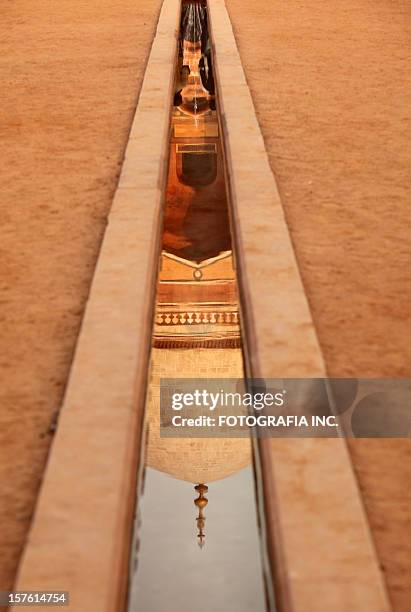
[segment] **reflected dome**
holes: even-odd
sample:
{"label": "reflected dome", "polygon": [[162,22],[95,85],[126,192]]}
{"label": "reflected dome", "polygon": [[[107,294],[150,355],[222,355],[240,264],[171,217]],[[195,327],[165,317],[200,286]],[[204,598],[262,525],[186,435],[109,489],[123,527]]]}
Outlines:
{"label": "reflected dome", "polygon": [[170,438],[160,437],[160,378],[170,378],[174,376],[213,378],[242,378],[243,370],[241,349],[181,349],[165,350],[153,349],[152,362],[152,378],[151,389],[147,407],[148,433],[147,456],[146,464],[150,467],[168,474],[175,478],[195,484],[200,483],[208,483],[228,477],[251,463],[251,446],[249,438]]}

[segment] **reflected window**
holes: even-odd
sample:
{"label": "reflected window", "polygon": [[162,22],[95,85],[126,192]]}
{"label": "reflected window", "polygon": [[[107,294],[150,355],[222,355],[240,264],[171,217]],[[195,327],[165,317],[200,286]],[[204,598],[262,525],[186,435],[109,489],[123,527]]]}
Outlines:
{"label": "reflected window", "polygon": [[208,185],[214,182],[217,176],[217,153],[215,144],[205,144],[203,143],[198,145],[194,144],[181,145],[177,145],[177,175],[180,182],[193,187],[199,187]]}

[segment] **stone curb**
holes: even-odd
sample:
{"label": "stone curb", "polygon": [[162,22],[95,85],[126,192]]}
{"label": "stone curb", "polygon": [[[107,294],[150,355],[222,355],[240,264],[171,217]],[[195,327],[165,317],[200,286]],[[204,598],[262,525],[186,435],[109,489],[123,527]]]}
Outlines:
{"label": "stone curb", "polygon": [[[325,610],[336,612],[387,612],[390,607],[357,484],[344,439],[318,439],[260,440],[255,447],[258,497],[267,573],[273,578],[267,584],[271,607],[284,612],[317,612]],[[271,170],[224,0],[208,0],[214,51],[214,60],[224,141],[241,308],[241,319],[247,376],[256,378],[323,377],[326,371],[298,268],[275,180]]]}
{"label": "stone curb", "polygon": [[160,245],[161,211],[169,138],[170,104],[174,82],[174,69],[180,10],[179,0],[164,0],[141,91],[120,180],[102,245],[80,334],[56,434],[45,473],[34,518],[18,573],[16,590],[70,591],[70,609],[80,612],[117,612],[124,607],[127,590],[129,554],[148,374],[155,290]]}

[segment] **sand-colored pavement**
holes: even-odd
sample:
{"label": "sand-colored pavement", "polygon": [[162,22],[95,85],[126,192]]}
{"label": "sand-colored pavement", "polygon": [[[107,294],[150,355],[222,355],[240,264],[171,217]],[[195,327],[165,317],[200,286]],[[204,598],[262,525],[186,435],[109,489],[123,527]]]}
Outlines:
{"label": "sand-colored pavement", "polygon": [[[244,0],[226,0],[236,39],[283,204],[320,342],[330,376],[406,377],[411,375],[411,229],[409,185],[411,177],[411,148],[409,144],[409,101],[411,86],[409,51],[411,7],[407,1],[337,0],[250,2]],[[408,611],[411,598],[411,491],[409,484],[411,469],[411,444],[407,441],[371,441],[350,442],[350,448],[394,608],[400,612]]]}
{"label": "sand-colored pavement", "polygon": [[60,406],[90,284],[115,186],[162,0],[147,0],[143,3],[132,0],[72,2],[65,0],[57,2],[17,0],[2,5],[0,56],[0,76],[3,92],[0,114],[1,147],[0,152],[1,202],[0,246],[1,256],[0,311],[1,376],[0,441],[0,591],[10,588],[29,525],[50,444],[53,419]]}

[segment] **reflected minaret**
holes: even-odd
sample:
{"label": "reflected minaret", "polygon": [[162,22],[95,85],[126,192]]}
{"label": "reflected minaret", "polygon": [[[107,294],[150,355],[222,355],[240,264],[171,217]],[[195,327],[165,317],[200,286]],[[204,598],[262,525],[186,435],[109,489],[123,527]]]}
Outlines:
{"label": "reflected minaret", "polygon": [[204,547],[205,541],[205,535],[204,531],[205,527],[205,518],[203,512],[204,508],[208,505],[208,500],[205,496],[208,490],[207,486],[203,484],[198,484],[200,485],[195,486],[195,490],[199,493],[199,496],[193,501],[199,510],[198,516],[196,520],[197,523],[198,533],[197,537],[199,538],[198,543],[201,549]]}

